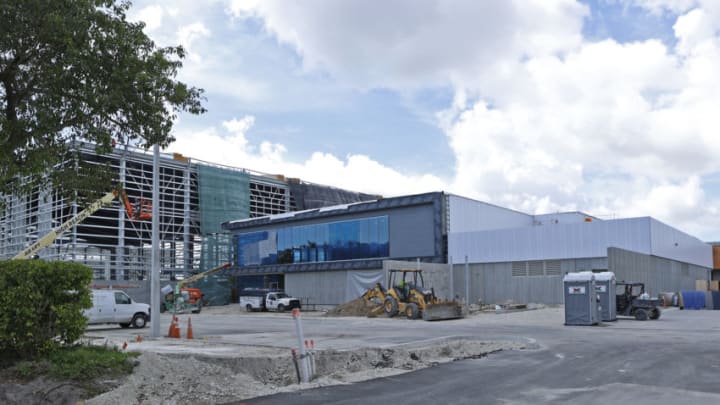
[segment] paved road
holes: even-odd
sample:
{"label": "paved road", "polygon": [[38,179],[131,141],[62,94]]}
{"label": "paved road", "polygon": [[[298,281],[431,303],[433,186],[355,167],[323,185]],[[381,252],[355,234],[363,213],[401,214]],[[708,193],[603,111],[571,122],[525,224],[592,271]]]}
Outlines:
{"label": "paved road", "polygon": [[623,320],[604,327],[568,327],[531,322],[528,326],[514,320],[485,323],[482,333],[484,338],[521,337],[536,341],[540,347],[535,350],[501,352],[482,359],[456,362],[397,376],[378,379],[349,385],[320,388],[247,400],[242,404],[357,404],[361,403],[400,404],[434,403],[455,404],[654,404],[679,403],[720,404],[720,321],[720,312],[671,310],[656,322],[642,322]]}
{"label": "paved road", "polygon": [[[642,404],[691,403],[720,405],[720,311],[692,311],[666,310],[658,321],[640,322],[628,319],[597,327],[563,326],[562,308],[503,314],[485,314],[460,320],[437,322],[410,321],[401,319],[327,318],[312,314],[302,314],[306,337],[315,339],[319,349],[355,349],[361,347],[390,347],[400,344],[417,344],[449,337],[469,337],[485,340],[517,340],[532,343],[533,350],[497,352],[481,359],[460,361],[405,374],[348,385],[306,390],[243,401],[242,404],[354,404],[358,403],[403,404],[420,403],[467,404]],[[196,338],[202,338],[202,345],[187,346],[188,341],[169,344],[167,339],[148,340],[149,329],[98,328],[90,333],[129,341],[140,332],[146,337],[145,343],[134,345],[133,350],[184,351],[201,352],[208,347],[215,355],[240,356],[243,346],[264,346],[276,348],[292,348],[296,343],[294,322],[290,314],[258,313],[245,315],[237,307],[229,306],[206,311],[192,317]],[[170,317],[166,313],[161,319],[161,331],[167,331]],[[180,321],[183,329],[188,317],[183,314]]]}

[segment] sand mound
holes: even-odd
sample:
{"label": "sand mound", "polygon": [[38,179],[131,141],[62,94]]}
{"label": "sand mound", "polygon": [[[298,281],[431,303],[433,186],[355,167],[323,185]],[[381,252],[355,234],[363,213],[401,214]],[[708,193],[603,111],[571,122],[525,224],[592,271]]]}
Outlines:
{"label": "sand mound", "polygon": [[364,298],[360,297],[356,299],[337,306],[327,312],[327,316],[376,316],[379,312],[377,311],[381,306],[377,303],[370,301],[366,301]]}

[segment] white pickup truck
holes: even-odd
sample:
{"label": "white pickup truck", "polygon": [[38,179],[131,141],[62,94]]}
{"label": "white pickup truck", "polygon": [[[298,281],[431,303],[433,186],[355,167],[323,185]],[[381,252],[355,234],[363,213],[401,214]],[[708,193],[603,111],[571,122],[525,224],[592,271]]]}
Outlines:
{"label": "white pickup truck", "polygon": [[242,291],[239,301],[241,307],[245,308],[247,312],[271,310],[281,312],[296,308],[301,309],[300,299],[289,296],[281,291],[270,291],[259,289],[247,289]]}

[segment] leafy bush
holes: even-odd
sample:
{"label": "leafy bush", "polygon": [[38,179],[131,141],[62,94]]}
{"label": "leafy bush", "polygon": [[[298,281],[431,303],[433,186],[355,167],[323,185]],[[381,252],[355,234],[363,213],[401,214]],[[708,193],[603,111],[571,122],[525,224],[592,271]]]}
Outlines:
{"label": "leafy bush", "polygon": [[49,353],[61,345],[74,343],[86,329],[87,320],[81,311],[92,306],[90,292],[88,286],[92,280],[92,270],[86,266],[74,263],[60,262],[49,262],[38,260],[13,260],[0,262],[0,356],[7,358],[29,358]]}

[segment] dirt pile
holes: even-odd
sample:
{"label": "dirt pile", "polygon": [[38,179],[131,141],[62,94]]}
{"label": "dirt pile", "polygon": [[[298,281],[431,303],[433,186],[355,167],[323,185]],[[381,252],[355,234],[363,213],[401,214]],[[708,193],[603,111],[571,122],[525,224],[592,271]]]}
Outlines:
{"label": "dirt pile", "polygon": [[382,313],[380,304],[370,301],[368,301],[361,297],[337,306],[327,312],[326,316],[376,316]]}
{"label": "dirt pile", "polygon": [[402,373],[461,359],[480,358],[497,351],[525,349],[527,344],[515,342],[478,341],[460,339],[435,342],[425,346],[397,346],[390,348],[366,348],[348,351],[320,350],[316,352],[316,378],[308,384],[298,384],[295,370],[289,353],[268,354],[266,348],[259,349],[257,355],[234,358],[220,358],[211,356],[145,353],[140,357],[140,364],[122,386],[87,401],[86,405],[95,405],[111,403],[126,404],[210,404],[243,400],[259,396],[308,388],[350,383]]}

